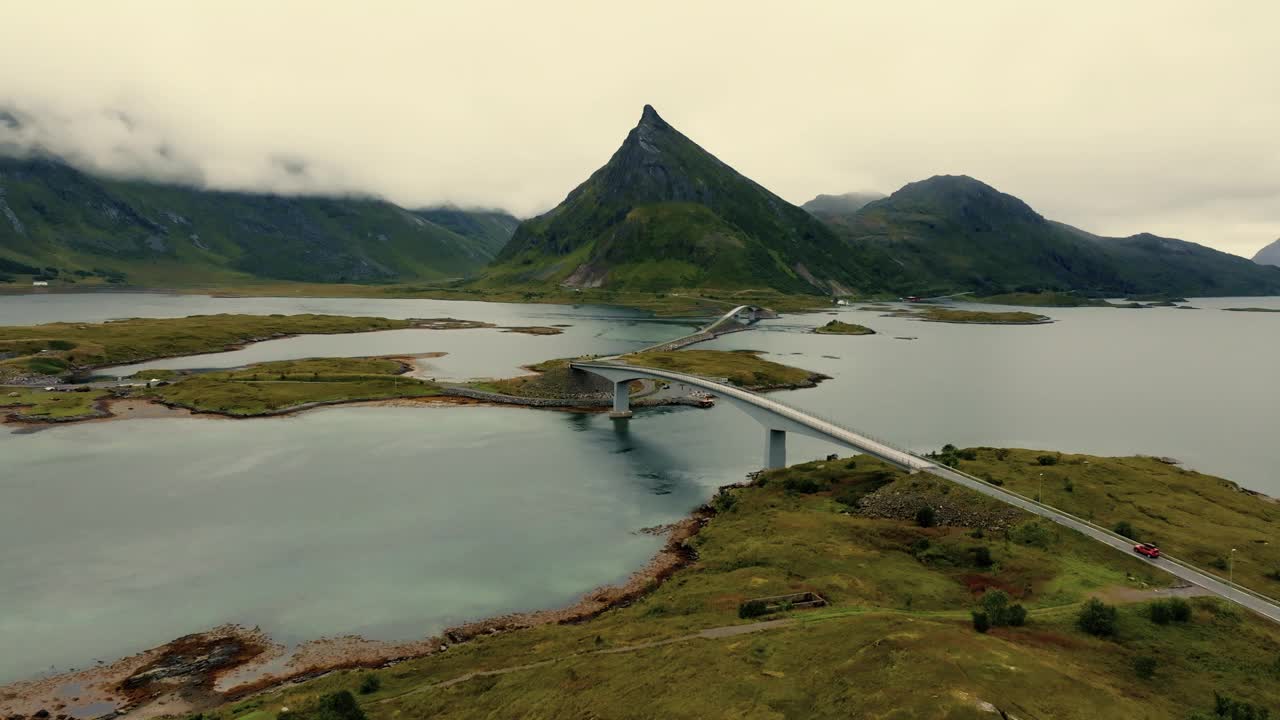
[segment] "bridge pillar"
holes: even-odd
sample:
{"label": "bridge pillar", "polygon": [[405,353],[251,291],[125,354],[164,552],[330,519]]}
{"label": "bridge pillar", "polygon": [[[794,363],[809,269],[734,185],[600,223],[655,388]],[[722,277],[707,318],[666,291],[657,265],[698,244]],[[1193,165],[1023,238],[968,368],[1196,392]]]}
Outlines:
{"label": "bridge pillar", "polygon": [[620,382],[614,382],[614,393],[613,408],[609,418],[620,419],[626,419],[632,417],[632,413],[629,408],[630,388],[629,381],[624,381]]}
{"label": "bridge pillar", "polygon": [[764,458],[765,469],[774,469],[784,467],[786,463],[786,431],[767,428]]}

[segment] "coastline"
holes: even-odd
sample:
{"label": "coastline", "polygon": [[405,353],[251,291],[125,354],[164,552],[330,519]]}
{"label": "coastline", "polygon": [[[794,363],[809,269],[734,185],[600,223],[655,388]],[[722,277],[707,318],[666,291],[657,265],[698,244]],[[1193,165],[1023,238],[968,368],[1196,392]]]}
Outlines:
{"label": "coastline", "polygon": [[[0,685],[0,716],[14,720],[34,719],[42,711],[65,720],[90,720],[124,715],[144,719],[196,712],[230,701],[240,700],[288,683],[346,669],[382,667],[446,651],[451,646],[479,638],[547,624],[569,624],[587,621],[613,608],[626,606],[660,586],[675,573],[698,558],[688,542],[716,515],[711,505],[703,504],[675,523],[657,529],[667,536],[663,546],[643,565],[620,584],[597,587],[567,606],[505,614],[464,623],[417,640],[377,641],[354,635],[320,637],[289,649],[274,641],[259,628],[230,624],[181,637],[153,648],[97,666]],[[655,534],[652,528],[636,531]]]}

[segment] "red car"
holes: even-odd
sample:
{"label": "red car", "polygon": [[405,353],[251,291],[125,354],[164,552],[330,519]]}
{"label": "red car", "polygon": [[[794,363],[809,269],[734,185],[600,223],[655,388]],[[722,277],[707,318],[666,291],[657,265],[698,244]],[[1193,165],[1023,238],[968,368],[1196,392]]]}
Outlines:
{"label": "red car", "polygon": [[1133,548],[1136,553],[1154,559],[1160,557],[1161,553],[1160,549],[1156,545],[1149,543],[1139,543]]}

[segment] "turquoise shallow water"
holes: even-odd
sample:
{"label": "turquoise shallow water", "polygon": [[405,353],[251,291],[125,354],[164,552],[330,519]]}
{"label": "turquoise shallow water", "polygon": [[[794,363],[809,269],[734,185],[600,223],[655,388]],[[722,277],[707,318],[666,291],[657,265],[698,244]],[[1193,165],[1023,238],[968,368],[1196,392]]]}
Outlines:
{"label": "turquoise shallow water", "polygon": [[[32,434],[0,435],[0,682],[116,657],[227,621],[259,625],[286,643],[350,631],[385,639],[420,637],[455,622],[508,611],[558,606],[601,584],[621,579],[644,563],[661,542],[636,530],[678,519],[724,483],[737,481],[760,462],[762,430],[732,408],[648,410],[622,426],[603,417],[521,409],[354,407],[268,420],[139,420],[61,427]],[[776,359],[833,375],[818,388],[784,394],[784,399],[912,448],[935,448],[944,443],[1029,446],[1100,453],[1168,455],[1263,491],[1280,494],[1275,433],[1280,426],[1280,393],[1269,379],[1280,350],[1280,315],[1225,313],[1218,307],[1280,304],[1267,300],[1195,300],[1203,310],[1054,309],[1054,325],[1028,327],[940,326],[849,309],[840,314],[881,332],[871,337],[816,336],[806,331],[830,318],[824,314],[787,317],[705,347],[760,349]],[[687,323],[651,322],[634,313],[594,308],[340,299],[230,299],[114,294],[0,298],[0,324],[215,312],[322,312],[410,317],[449,316],[508,324],[572,324],[564,336],[535,337],[484,330],[336,336],[323,346],[278,341],[248,348],[271,357],[448,350],[443,374],[506,374],[522,363],[585,352],[615,352],[686,332]],[[818,441],[792,439],[790,458],[811,459],[836,450]],[[181,359],[198,368],[210,357]]]}

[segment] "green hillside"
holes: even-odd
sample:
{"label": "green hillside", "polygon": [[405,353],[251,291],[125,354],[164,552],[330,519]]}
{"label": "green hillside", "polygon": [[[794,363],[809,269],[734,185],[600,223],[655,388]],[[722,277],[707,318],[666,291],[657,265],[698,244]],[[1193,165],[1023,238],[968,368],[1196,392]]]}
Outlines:
{"label": "green hillside", "polygon": [[1073,290],[1095,294],[1264,295],[1280,293],[1280,272],[1197,244],[1145,234],[1124,238],[1104,238],[1043,217],[1022,201],[967,176],[939,176],[909,184],[885,199],[869,203],[853,213],[824,216],[830,226],[844,237],[862,264],[877,267],[887,287],[903,292],[970,290],[992,293],[1031,290]]}
{"label": "green hillside", "polygon": [[867,289],[875,285],[874,277],[856,264],[833,232],[802,209],[790,204],[731,168],[670,126],[648,105],[639,122],[607,164],[593,174],[552,211],[523,222],[481,282],[486,285],[545,284],[653,291],[682,287],[765,288],[808,293]]}
{"label": "green hillside", "polygon": [[29,274],[33,268],[65,280],[125,282],[134,285],[167,286],[195,283],[237,282],[257,278],[317,282],[380,282],[461,277],[485,265],[496,251],[494,241],[471,239],[390,203],[372,198],[297,196],[211,191],[189,187],[93,177],[50,156],[0,159],[0,273],[7,275]]}
{"label": "green hillside", "polygon": [[452,206],[438,206],[415,210],[415,214],[439,226],[447,229],[463,237],[476,241],[483,250],[491,256],[496,256],[511,238],[520,222],[519,219],[501,210],[477,209],[463,209]]}

